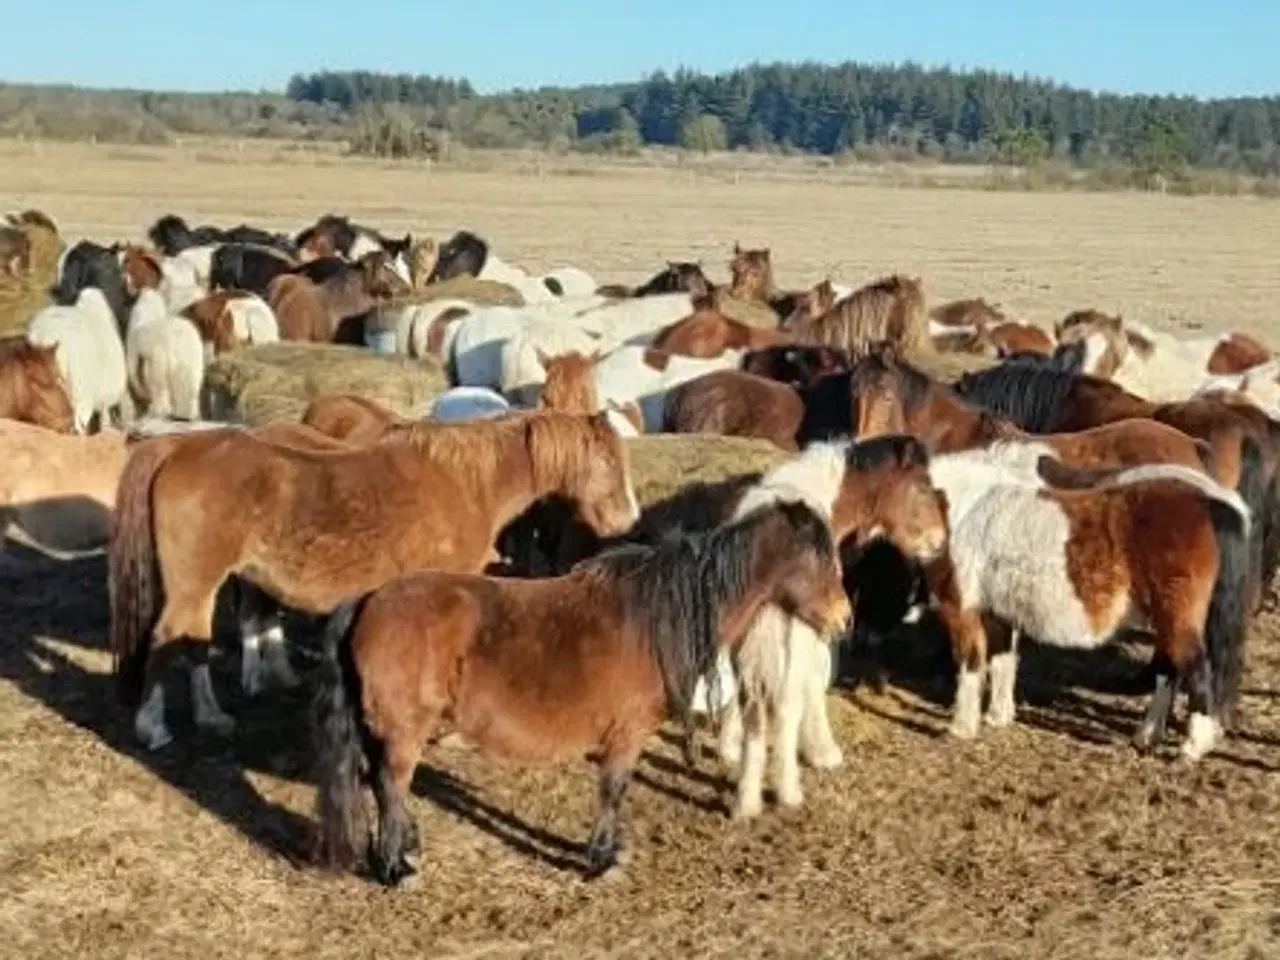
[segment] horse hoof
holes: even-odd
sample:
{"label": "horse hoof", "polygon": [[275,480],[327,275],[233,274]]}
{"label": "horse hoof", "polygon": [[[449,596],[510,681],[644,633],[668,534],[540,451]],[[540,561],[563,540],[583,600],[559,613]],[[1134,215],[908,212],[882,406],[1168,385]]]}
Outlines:
{"label": "horse hoof", "polygon": [[843,751],[837,746],[831,745],[824,749],[816,750],[804,756],[808,764],[812,769],[824,770],[832,770],[840,768],[844,762]]}
{"label": "horse hoof", "polygon": [[750,801],[738,799],[734,804],[730,812],[731,818],[740,821],[744,821],[752,819],[760,815],[763,811],[763,802],[759,799],[755,799]]}
{"label": "horse hoof", "polygon": [[802,806],[804,801],[803,791],[798,786],[790,788],[777,790],[776,795],[777,802],[780,807],[791,808],[797,808]]}
{"label": "horse hoof", "polygon": [[174,738],[167,728],[160,728],[147,731],[136,731],[139,739],[149,751],[156,752],[168,746],[174,742]]}
{"label": "horse hoof", "polygon": [[989,711],[984,717],[984,723],[989,727],[998,729],[1012,725],[1014,721],[1014,714],[1010,711],[999,710],[995,711]]}
{"label": "horse hoof", "polygon": [[969,724],[953,722],[948,728],[948,733],[953,737],[962,740],[976,740],[979,731]]}
{"label": "horse hoof", "polygon": [[1134,734],[1131,740],[1134,747],[1139,753],[1148,754],[1152,752],[1156,745],[1156,730],[1154,724],[1142,724]]}
{"label": "horse hoof", "polygon": [[237,722],[231,717],[226,714],[209,718],[200,724],[200,728],[205,731],[221,737],[228,738],[234,734]]}
{"label": "horse hoof", "polygon": [[376,880],[384,886],[391,888],[401,886],[409,878],[415,875],[416,871],[406,858],[402,856],[393,863],[379,862],[374,865],[374,875]]}

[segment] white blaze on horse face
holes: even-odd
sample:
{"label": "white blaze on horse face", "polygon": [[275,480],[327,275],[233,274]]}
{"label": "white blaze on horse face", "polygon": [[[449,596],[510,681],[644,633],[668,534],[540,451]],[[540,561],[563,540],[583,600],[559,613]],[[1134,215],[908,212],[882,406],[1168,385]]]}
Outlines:
{"label": "white blaze on horse face", "polygon": [[1085,340],[1085,353],[1082,368],[1083,373],[1092,375],[1096,373],[1108,349],[1108,340],[1104,334],[1097,332],[1088,334]]}

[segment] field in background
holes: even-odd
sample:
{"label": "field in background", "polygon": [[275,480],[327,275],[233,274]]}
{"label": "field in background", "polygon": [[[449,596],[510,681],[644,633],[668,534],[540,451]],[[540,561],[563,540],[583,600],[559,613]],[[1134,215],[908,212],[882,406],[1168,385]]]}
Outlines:
{"label": "field in background", "polygon": [[[295,230],[327,210],[345,213],[388,231],[425,231],[441,236],[465,226],[489,238],[501,256],[535,270],[559,264],[579,264],[604,281],[638,280],[669,259],[702,259],[713,276],[721,276],[734,240],[772,246],[780,284],[809,284],[828,274],[854,285],[895,269],[921,275],[932,299],[984,294],[1023,318],[1047,325],[1073,307],[1095,306],[1161,325],[1243,326],[1270,336],[1275,317],[1280,219],[1274,204],[1254,198],[911,189],[893,168],[833,168],[799,160],[747,158],[732,166],[684,161],[663,167],[531,154],[484,154],[477,159],[493,169],[476,171],[340,157],[331,146],[302,149],[290,144],[195,142],[176,148],[0,142],[0,205],[7,209],[35,205],[48,209],[68,236],[138,240],[155,217],[168,212],[225,224],[242,221]],[[977,182],[973,168],[938,167],[936,173]]]}
{"label": "field in background", "polygon": [[[945,651],[896,652],[889,693],[834,693],[831,707],[848,766],[834,775],[804,774],[808,807],[740,826],[724,818],[713,760],[690,779],[669,744],[657,744],[627,802],[626,831],[636,859],[619,885],[585,886],[563,867],[590,825],[596,788],[586,770],[520,770],[447,751],[417,780],[426,869],[414,888],[388,893],[357,880],[319,878],[296,863],[312,801],[306,766],[306,704],[300,696],[242,700],[236,672],[224,661],[215,681],[241,726],[232,745],[196,737],[155,758],[138,751],[109,681],[103,560],[49,563],[10,545],[0,565],[0,957],[334,957],[699,956],[1257,958],[1280,956],[1280,617],[1269,609],[1253,627],[1242,732],[1196,771],[1182,769],[1168,746],[1158,758],[1138,758],[1126,745],[1143,703],[1133,683],[1149,651],[1140,644],[1088,655],[1028,650],[1017,726],[964,746],[943,737],[951,688]],[[908,189],[893,185],[891,170],[603,166],[520,155],[490,158],[494,171],[467,172],[365,161],[271,145],[198,144],[164,149],[0,143],[0,210],[43,207],[71,238],[137,239],[158,214],[295,229],[331,210],[390,231],[478,230],[503,257],[534,269],[576,263],[603,280],[637,281],[669,259],[700,259],[719,278],[734,241],[772,246],[781,284],[804,285],[830,274],[852,285],[896,269],[923,276],[932,299],[981,294],[1040,324],[1090,304],[1161,325],[1245,328],[1280,346],[1274,305],[1280,293],[1280,216],[1261,200]]]}

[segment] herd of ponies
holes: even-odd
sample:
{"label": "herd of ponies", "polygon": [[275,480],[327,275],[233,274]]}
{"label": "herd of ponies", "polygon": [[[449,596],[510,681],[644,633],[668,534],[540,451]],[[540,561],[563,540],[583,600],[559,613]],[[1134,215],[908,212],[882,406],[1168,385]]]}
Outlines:
{"label": "herd of ponies", "polygon": [[[713,723],[739,818],[762,813],[766,772],[779,805],[802,805],[801,764],[830,771],[844,762],[825,709],[842,639],[876,651],[905,623],[931,616],[949,638],[957,676],[950,731],[964,740],[1014,722],[1019,641],[1091,650],[1132,629],[1151,638],[1150,699],[1132,742],[1146,752],[1162,745],[1179,689],[1188,701],[1179,754],[1197,762],[1237,727],[1246,633],[1280,562],[1280,365],[1267,346],[1241,332],[1185,339],[1089,308],[1070,312],[1050,331],[1011,318],[982,297],[930,306],[920,279],[898,273],[853,289],[828,279],[807,290],[777,287],[768,249],[732,248],[727,285],[711,281],[697,262],[669,262],[642,286],[603,284],[575,266],[535,275],[495,257],[487,240],[464,230],[445,240],[392,236],[329,214],[292,237],[246,226],[223,230],[164,216],[149,229],[150,244],[77,242],[62,249],[48,299],[18,335],[0,343],[0,412],[6,527],[107,552],[111,650],[120,697],[143,744],[156,751],[171,743],[165,686],[184,678],[197,727],[230,736],[236,723],[220,706],[208,663],[218,597],[225,584],[237,608],[241,682],[249,695],[302,685],[289,646],[317,643],[312,722],[316,745],[316,862],[394,884],[415,872],[422,849],[405,797],[424,750],[443,743],[528,763],[588,759],[599,766],[599,811],[586,847],[585,874],[599,877],[619,864],[621,803],[646,744],[664,722],[676,722],[691,766],[699,714]],[[354,344],[435,361],[452,383],[422,420],[409,420],[363,396],[330,394],[313,399],[300,421],[254,426],[201,421],[202,378],[216,356],[282,340]],[[780,449],[779,466],[690,486],[642,509],[632,484],[630,436],[655,432],[763,438]],[[32,209],[0,226],[0,273],[32,269],[23,238],[53,221]],[[928,373],[931,355],[985,354],[988,364],[947,383]],[[468,298],[461,276],[502,289],[501,306]]]}

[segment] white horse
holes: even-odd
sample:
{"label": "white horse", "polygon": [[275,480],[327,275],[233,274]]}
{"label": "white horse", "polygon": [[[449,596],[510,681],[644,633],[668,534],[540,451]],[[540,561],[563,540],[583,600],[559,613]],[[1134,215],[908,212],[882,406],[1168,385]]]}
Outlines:
{"label": "white horse", "polygon": [[571,318],[574,323],[598,331],[611,342],[644,345],[651,343],[662,329],[691,315],[694,311],[693,297],[684,291],[631,298],[611,299],[599,297],[600,303],[578,312]]}
{"label": "white horse", "polygon": [[172,268],[174,275],[187,280],[194,279],[194,284],[207,291],[210,283],[213,253],[221,244],[216,243],[186,248],[167,260],[177,261]]}
{"label": "white horse", "polygon": [[502,348],[504,343],[519,334],[536,329],[534,335],[555,338],[555,325],[576,327],[580,330],[594,331],[591,326],[579,322],[579,315],[605,298],[590,297],[583,300],[554,300],[518,307],[496,306],[474,307],[469,315],[452,324],[448,345],[449,351],[443,358],[446,366],[452,370],[457,384],[498,388],[502,382]]}
{"label": "white horse", "polygon": [[596,363],[594,369],[598,398],[603,405],[633,403],[639,405],[646,432],[661,432],[663,424],[666,395],[670,390],[681,384],[713,371],[739,368],[745,350],[725,350],[717,357],[703,359],[660,353],[643,346],[627,344],[619,347]]}
{"label": "white horse", "polygon": [[114,410],[122,426],[132,419],[133,410],[127,387],[125,354],[114,314],[100,289],[93,287],[82,289],[73,306],[52,305],[41,309],[28,324],[25,336],[30,343],[43,346],[57,344],[57,361],[60,373],[68,384],[76,431],[84,434],[94,413],[99,413],[99,430],[110,426],[110,415]]}
{"label": "white horse", "polygon": [[[796,807],[803,802],[798,763],[802,741],[807,760],[816,768],[833,769],[843,764],[843,755],[832,734],[824,700],[831,673],[831,647],[807,625],[772,604],[759,614],[731,660],[738,684],[725,683],[729,658],[723,656],[717,664],[722,690],[728,691],[720,726],[719,753],[731,770],[737,770],[738,786],[732,815],[745,819],[761,813],[767,746],[767,725],[763,718],[771,714],[778,718],[774,752],[778,803]],[[735,520],[762,506],[777,502],[801,502],[829,521],[845,475],[848,443],[813,443],[798,456],[771,470],[741,498],[732,515]],[[738,685],[753,700],[762,701],[761,724],[745,734],[739,697],[731,696]]]}
{"label": "white horse", "polygon": [[139,294],[131,311],[126,344],[126,360],[129,383],[135,394],[147,402],[147,411],[152,417],[200,420],[199,401],[205,367],[204,347],[196,328],[188,319],[170,314],[162,296],[157,290],[143,289]]}
{"label": "white horse", "polygon": [[177,314],[207,294],[207,277],[205,283],[201,283],[195,263],[190,260],[177,257],[162,257],[159,261],[162,276],[159,290],[167,303],[170,313]]}
{"label": "white horse", "polygon": [[[932,483],[946,495],[950,531],[948,576],[935,569],[928,574],[941,616],[951,636],[959,670],[951,733],[966,739],[978,736],[991,628],[1008,629],[1008,641],[990,654],[991,701],[985,721],[995,728],[1013,722],[1018,635],[1024,632],[1042,643],[1073,649],[1098,648],[1126,626],[1155,629],[1158,660],[1166,664],[1138,736],[1139,746],[1152,746],[1162,733],[1177,682],[1189,682],[1192,714],[1182,752],[1191,761],[1211,751],[1222,731],[1215,706],[1219,665],[1241,661],[1250,563],[1248,541],[1249,511],[1242,497],[1195,470],[1170,464],[1127,469],[1085,490],[1052,490],[1011,460],[1025,455],[1012,444],[934,457],[929,466]],[[1106,538],[1089,534],[1106,529]]]}
{"label": "white horse", "polygon": [[270,306],[262,297],[252,293],[247,293],[243,296],[238,296],[228,301],[227,309],[232,318],[235,338],[238,342],[255,345],[279,342],[280,338],[277,318]]}

